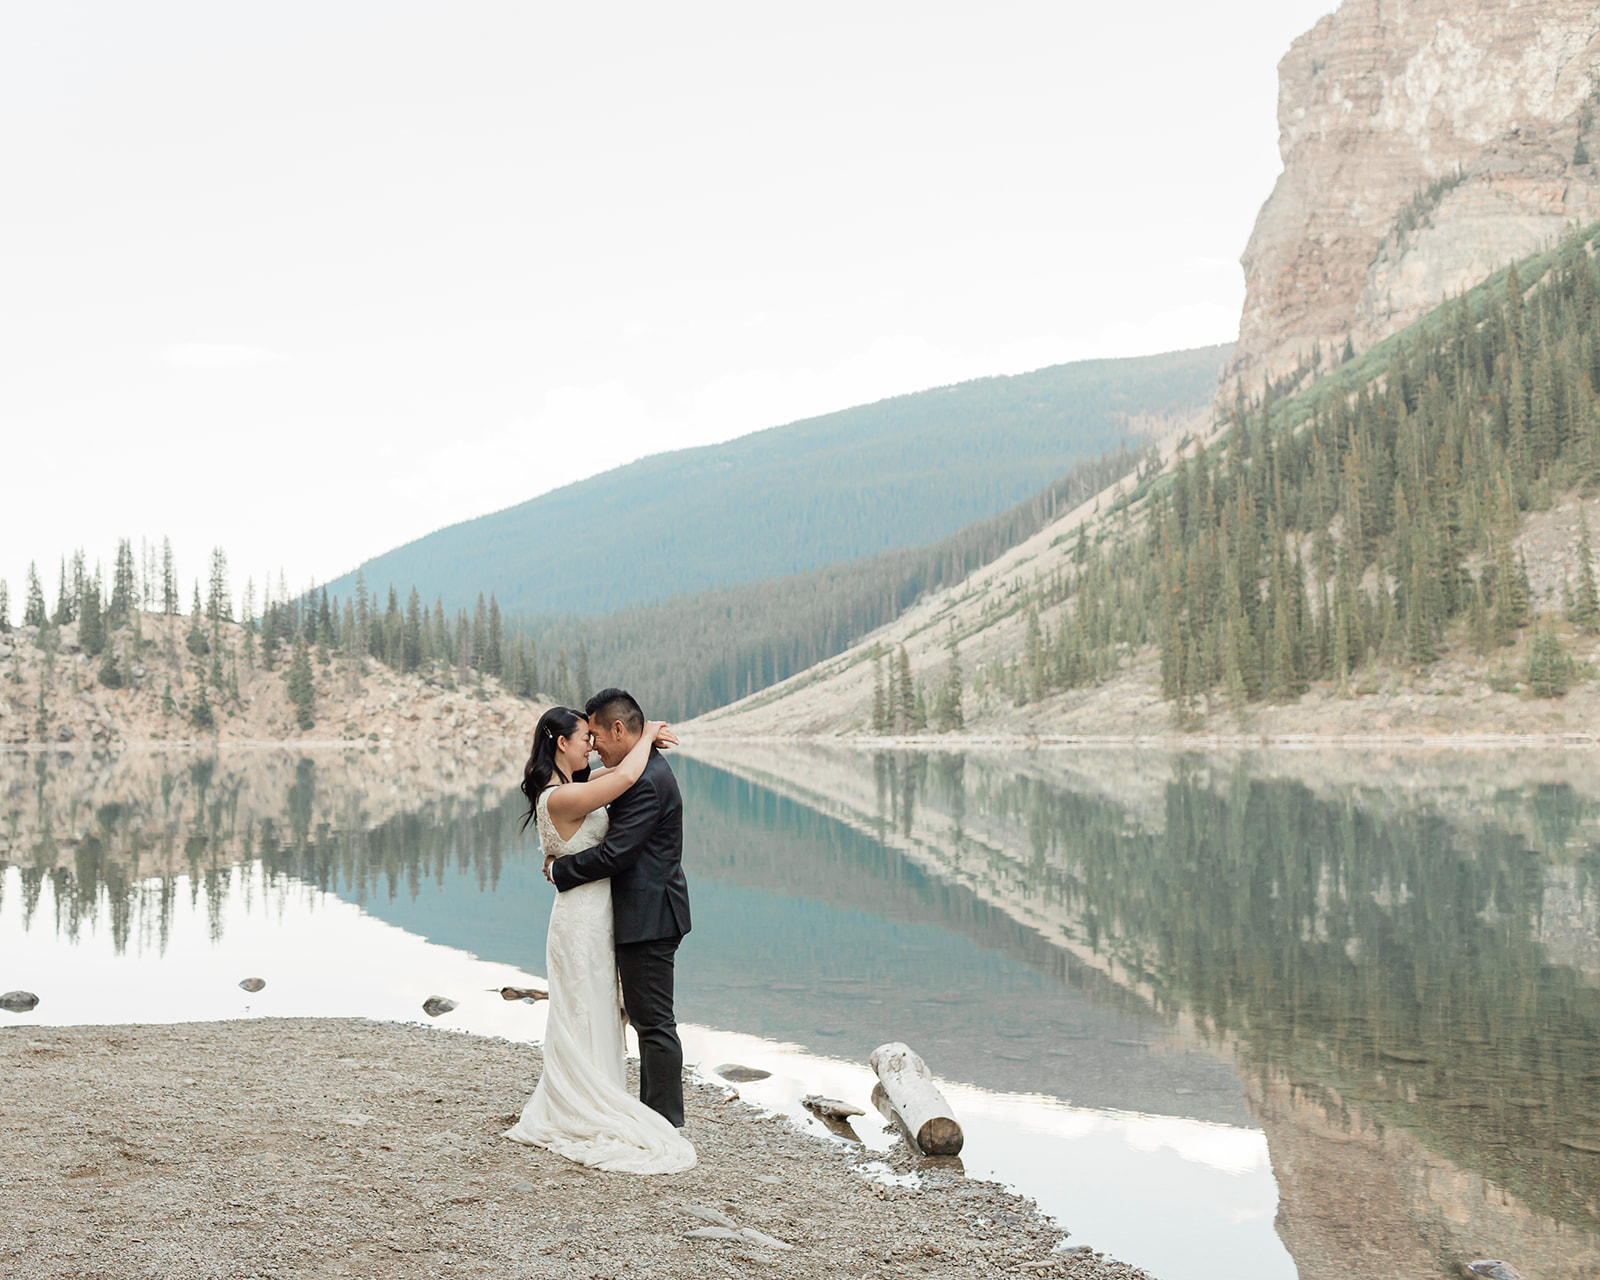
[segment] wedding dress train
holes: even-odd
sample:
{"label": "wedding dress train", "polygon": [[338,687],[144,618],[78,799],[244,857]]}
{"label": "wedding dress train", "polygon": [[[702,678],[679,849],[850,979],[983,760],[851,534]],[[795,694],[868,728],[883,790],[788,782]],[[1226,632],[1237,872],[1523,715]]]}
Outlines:
{"label": "wedding dress train", "polygon": [[[547,936],[548,1014],[541,1077],[517,1124],[503,1135],[524,1144],[543,1147],[584,1165],[610,1171],[646,1174],[681,1172],[696,1165],[695,1148],[670,1122],[629,1093],[626,1086],[625,1043],[613,939],[613,919],[609,880],[599,880],[555,895]],[[604,809],[588,814],[570,842],[561,839],[547,813],[548,788],[537,800],[536,815],[541,844],[547,854],[563,855],[596,846],[605,839],[609,819]]]}

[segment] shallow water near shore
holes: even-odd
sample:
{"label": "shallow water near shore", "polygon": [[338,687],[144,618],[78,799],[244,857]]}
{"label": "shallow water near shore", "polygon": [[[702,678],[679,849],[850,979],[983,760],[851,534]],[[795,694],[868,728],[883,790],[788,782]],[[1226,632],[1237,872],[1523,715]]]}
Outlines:
{"label": "shallow water near shore", "polygon": [[[705,1071],[731,1060],[774,1073],[740,1092],[825,1134],[797,1100],[820,1091],[869,1109],[854,1125],[868,1162],[889,1153],[892,1135],[870,1105],[866,1053],[889,1038],[913,1043],[937,1073],[966,1128],[965,1171],[1022,1189],[1085,1243],[1165,1277],[1295,1276],[1370,1253],[1398,1270],[1445,1273],[1461,1257],[1506,1256],[1531,1276],[1597,1274],[1600,988],[1600,808],[1583,768],[1564,757],[1196,759],[1137,753],[877,753],[765,747],[679,758],[696,928],[681,952],[678,985],[687,1055]],[[342,790],[326,760],[287,752],[123,761],[1,755],[0,986],[38,991],[41,1007],[4,1023],[152,1022],[251,1016],[347,1015],[416,1020],[428,994],[459,1001],[437,1027],[537,1041],[544,1007],[500,1000],[497,987],[540,975],[550,891],[517,824],[516,795],[494,785],[443,796],[414,776],[383,798]],[[235,985],[249,975],[268,981],[254,996]]]}

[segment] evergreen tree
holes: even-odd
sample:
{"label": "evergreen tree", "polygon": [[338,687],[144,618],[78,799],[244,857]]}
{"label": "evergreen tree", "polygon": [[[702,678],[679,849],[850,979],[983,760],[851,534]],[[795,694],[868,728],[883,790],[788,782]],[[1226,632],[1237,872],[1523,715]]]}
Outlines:
{"label": "evergreen tree", "polygon": [[558,660],[555,684],[555,690],[561,705],[581,710],[583,700],[579,698],[568,664],[564,646],[558,650]]}
{"label": "evergreen tree", "polygon": [[57,627],[68,625],[75,620],[78,595],[74,593],[68,573],[67,560],[63,557],[60,564],[58,579],[58,598],[51,621]]}
{"label": "evergreen tree", "polygon": [[196,730],[207,731],[212,730],[215,725],[215,716],[206,689],[205,683],[202,681],[197,683],[196,693],[190,705],[189,718],[191,724]]}
{"label": "evergreen tree", "polygon": [[[502,616],[494,595],[491,591],[489,603],[487,626],[487,649],[485,667],[487,673],[500,679],[504,673],[504,637]],[[586,699],[592,691],[589,686],[587,645],[580,641],[579,666],[577,677],[581,696]]]}
{"label": "evergreen tree", "polygon": [[12,630],[10,615],[10,609],[9,590],[5,579],[0,578],[0,634],[9,634]]}
{"label": "evergreen tree", "polygon": [[1551,626],[1544,624],[1536,627],[1529,645],[1526,673],[1526,680],[1531,690],[1540,698],[1562,697],[1567,691],[1571,672],[1571,664],[1559,637]]}
{"label": "evergreen tree", "polygon": [[116,659],[115,648],[108,642],[104,648],[102,659],[97,674],[97,679],[102,686],[111,689],[117,689],[123,686],[123,676]]}
{"label": "evergreen tree", "polygon": [[131,540],[122,538],[118,544],[114,569],[112,591],[106,612],[108,626],[118,627],[128,623],[138,604],[137,574]]}
{"label": "evergreen tree", "polygon": [[214,548],[211,555],[206,612],[208,620],[215,624],[233,619],[227,581],[227,562],[224,550],[220,546]]}
{"label": "evergreen tree", "polygon": [[957,633],[952,623],[947,643],[949,663],[940,698],[940,711],[938,727],[943,732],[956,731],[965,727],[962,704],[962,685],[963,681]]}
{"label": "evergreen tree", "polygon": [[180,606],[179,589],[176,577],[173,552],[169,538],[163,536],[162,551],[162,585],[161,589],[162,613],[169,617],[177,616]]}
{"label": "evergreen tree", "polygon": [[913,726],[915,717],[915,689],[913,683],[908,653],[904,644],[899,647],[896,657],[898,702],[895,708],[896,732],[905,733],[910,732]]}
{"label": "evergreen tree", "polygon": [[161,712],[164,717],[169,717],[176,713],[177,707],[172,695],[170,678],[165,681],[161,701]]}
{"label": "evergreen tree", "polygon": [[296,726],[302,730],[308,730],[314,726],[313,710],[315,697],[315,690],[308,649],[302,636],[297,636],[288,674],[288,692],[290,700],[296,709]]}
{"label": "evergreen tree", "polygon": [[404,623],[401,670],[408,672],[417,670],[421,663],[422,649],[422,612],[420,596],[414,585],[408,597]]}
{"label": "evergreen tree", "polygon": [[186,646],[191,654],[198,659],[204,656],[211,650],[203,624],[203,614],[199,584],[197,579],[194,586],[189,628],[185,640]]}
{"label": "evergreen tree", "polygon": [[591,681],[590,666],[590,658],[586,638],[581,637],[577,654],[574,674],[579,702],[573,705],[581,705],[594,691]]}
{"label": "evergreen tree", "polygon": [[106,646],[106,629],[100,605],[100,584],[97,577],[90,580],[83,593],[78,624],[78,641],[84,652],[97,657]]}
{"label": "evergreen tree", "polygon": [[872,729],[874,733],[881,735],[887,732],[889,727],[889,705],[886,693],[882,654],[881,650],[875,646],[873,654],[874,674],[874,682],[872,712]]}
{"label": "evergreen tree", "polygon": [[27,578],[27,590],[23,620],[23,625],[36,628],[45,626],[47,622],[46,603],[35,562],[30,562]]}

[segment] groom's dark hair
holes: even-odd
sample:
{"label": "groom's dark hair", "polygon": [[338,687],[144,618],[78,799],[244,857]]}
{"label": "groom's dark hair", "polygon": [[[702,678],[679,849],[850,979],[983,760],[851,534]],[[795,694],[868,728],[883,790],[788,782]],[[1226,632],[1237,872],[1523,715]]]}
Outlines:
{"label": "groom's dark hair", "polygon": [[593,724],[608,730],[614,722],[621,721],[630,733],[642,733],[646,719],[639,704],[630,694],[619,688],[612,687],[600,691],[588,699],[585,710],[587,719]]}

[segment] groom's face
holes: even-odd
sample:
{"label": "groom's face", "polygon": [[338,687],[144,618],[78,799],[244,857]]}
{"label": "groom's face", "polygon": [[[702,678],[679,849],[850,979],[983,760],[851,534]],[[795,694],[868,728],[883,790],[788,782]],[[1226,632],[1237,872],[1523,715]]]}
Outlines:
{"label": "groom's face", "polygon": [[594,749],[606,767],[614,767],[620,763],[631,749],[635,740],[623,730],[620,722],[614,722],[610,725],[604,725],[597,721],[591,723],[594,742]]}

